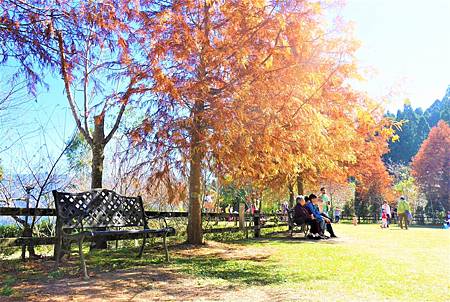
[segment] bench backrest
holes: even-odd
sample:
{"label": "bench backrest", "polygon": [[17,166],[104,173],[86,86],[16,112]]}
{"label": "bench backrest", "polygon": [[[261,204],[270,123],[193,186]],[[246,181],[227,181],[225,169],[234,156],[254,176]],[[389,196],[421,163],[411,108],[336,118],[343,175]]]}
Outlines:
{"label": "bench backrest", "polygon": [[57,214],[57,223],[59,227],[66,228],[84,228],[117,227],[146,226],[146,221],[143,204],[141,197],[128,197],[122,196],[110,190],[102,189],[78,193],[70,193],[54,191],[53,192]]}

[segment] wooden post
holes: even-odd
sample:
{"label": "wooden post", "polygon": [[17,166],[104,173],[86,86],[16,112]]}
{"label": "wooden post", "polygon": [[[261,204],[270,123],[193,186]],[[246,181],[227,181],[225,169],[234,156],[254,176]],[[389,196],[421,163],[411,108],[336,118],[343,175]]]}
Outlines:
{"label": "wooden post", "polygon": [[245,204],[243,203],[239,203],[239,227],[242,231],[245,227]]}
{"label": "wooden post", "polygon": [[259,238],[260,236],[260,215],[259,210],[255,210],[254,213],[253,220],[254,218],[254,236],[255,238]]}

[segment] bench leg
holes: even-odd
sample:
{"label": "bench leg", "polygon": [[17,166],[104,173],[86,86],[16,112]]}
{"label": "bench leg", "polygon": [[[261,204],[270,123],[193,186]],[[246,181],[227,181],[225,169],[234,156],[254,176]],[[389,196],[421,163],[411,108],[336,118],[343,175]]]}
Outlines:
{"label": "bench leg", "polygon": [[62,239],[60,238],[58,238],[55,247],[55,269],[58,269],[61,257],[61,251],[62,245],[61,243]]}
{"label": "bench leg", "polygon": [[79,250],[79,254],[80,258],[81,267],[83,274],[85,280],[88,280],[89,278],[87,271],[86,265],[84,257],[83,248],[82,250],[82,245],[84,240],[84,236],[81,236],[78,241]]}
{"label": "bench leg", "polygon": [[138,253],[138,258],[141,258],[143,253],[144,248],[146,243],[147,235],[144,235],[142,244],[140,248],[139,255]]}
{"label": "bench leg", "polygon": [[68,255],[67,258],[69,261],[71,256],[71,251],[72,241],[69,240],[67,252]]}
{"label": "bench leg", "polygon": [[170,261],[169,256],[167,244],[166,240],[167,234],[168,233],[164,233],[163,238],[163,242],[165,253],[165,258],[166,262],[169,262]]}

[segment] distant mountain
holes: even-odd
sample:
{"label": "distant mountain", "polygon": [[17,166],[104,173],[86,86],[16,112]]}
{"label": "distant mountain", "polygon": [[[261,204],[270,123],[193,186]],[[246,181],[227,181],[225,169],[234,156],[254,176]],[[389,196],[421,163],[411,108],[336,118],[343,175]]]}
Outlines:
{"label": "distant mountain", "polygon": [[403,120],[407,122],[402,126],[402,130],[397,132],[400,138],[398,142],[389,142],[390,152],[384,156],[384,160],[388,162],[401,163],[406,164],[410,163],[418,151],[422,143],[427,137],[430,130],[437,124],[439,120],[443,120],[450,124],[450,86],[449,86],[444,97],[440,100],[437,100],[424,112],[421,108],[413,109],[410,104],[405,103],[403,110],[398,110],[396,115],[388,112],[387,116],[391,117],[398,121]]}

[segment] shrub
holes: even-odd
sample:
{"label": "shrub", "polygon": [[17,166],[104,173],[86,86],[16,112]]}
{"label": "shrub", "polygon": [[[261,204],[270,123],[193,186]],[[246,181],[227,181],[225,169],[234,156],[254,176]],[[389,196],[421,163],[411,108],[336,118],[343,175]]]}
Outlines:
{"label": "shrub", "polygon": [[10,224],[12,225],[0,225],[0,238],[7,238],[16,237],[20,237],[22,233],[22,228],[17,225],[16,225]]}

